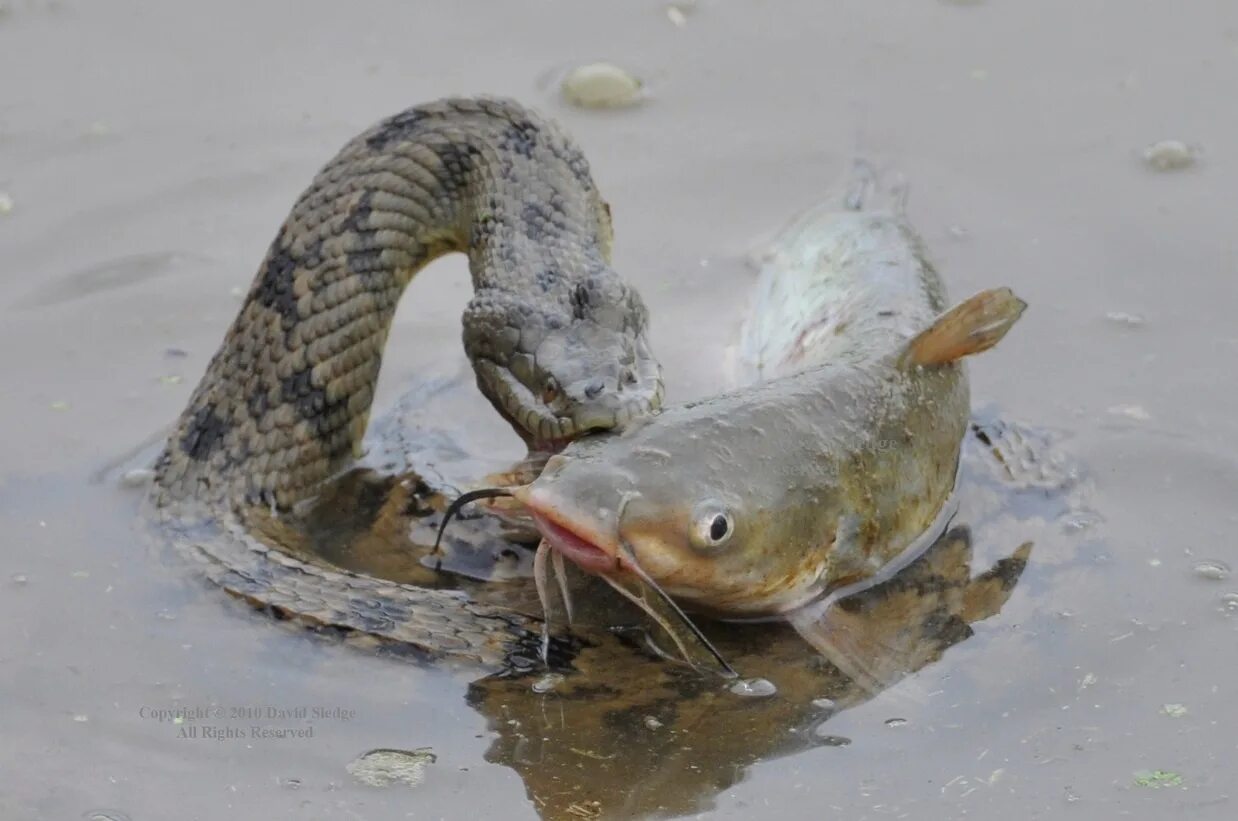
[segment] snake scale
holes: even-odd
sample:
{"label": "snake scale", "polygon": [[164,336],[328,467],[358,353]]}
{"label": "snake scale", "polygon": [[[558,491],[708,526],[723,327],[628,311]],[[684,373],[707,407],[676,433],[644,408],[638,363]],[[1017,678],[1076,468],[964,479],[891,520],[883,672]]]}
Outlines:
{"label": "snake scale", "polygon": [[359,452],[396,303],[417,271],[442,253],[466,252],[475,292],[463,315],[463,342],[481,391],[535,452],[548,452],[589,431],[619,428],[661,406],[662,371],[647,342],[647,313],[640,296],[610,267],[611,220],[581,151],[559,127],[512,100],[458,97],[420,105],[385,119],[347,143],[301,194],[268,251],[237,317],[208,367],[156,463],[152,500],[162,532],[204,566],[207,577],[236,596],[287,617],[493,664],[530,640],[538,626],[514,611],[479,603],[458,592],[426,589],[305,562],[255,536],[254,519],[276,517],[309,499]]}

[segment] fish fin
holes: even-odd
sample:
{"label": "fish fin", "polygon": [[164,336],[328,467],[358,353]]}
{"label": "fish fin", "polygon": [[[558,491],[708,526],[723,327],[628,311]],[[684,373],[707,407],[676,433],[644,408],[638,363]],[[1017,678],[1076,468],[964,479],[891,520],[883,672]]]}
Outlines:
{"label": "fish fin", "polygon": [[1007,287],[980,292],[944,313],[927,329],[911,340],[900,359],[900,366],[934,367],[950,363],[969,355],[985,351],[1001,340],[1028,306]]}
{"label": "fish fin", "polygon": [[962,618],[969,624],[989,618],[999,612],[1011,595],[1028,562],[1033,546],[1033,542],[1025,542],[1009,556],[999,560],[988,570],[969,582],[963,593],[963,605]]}
{"label": "fish fin", "polygon": [[907,645],[909,639],[914,643],[913,631],[883,631],[863,612],[851,613],[835,603],[823,608],[804,608],[788,616],[788,622],[818,653],[852,681],[854,686],[869,696],[877,694],[919,669],[924,664],[914,659],[916,647]]}

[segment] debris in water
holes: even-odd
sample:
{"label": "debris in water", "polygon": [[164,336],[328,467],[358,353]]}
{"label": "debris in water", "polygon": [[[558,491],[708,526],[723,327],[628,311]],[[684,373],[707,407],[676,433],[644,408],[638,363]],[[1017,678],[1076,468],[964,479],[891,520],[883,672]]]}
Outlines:
{"label": "debris in water", "polygon": [[1076,511],[1064,517],[1062,521],[1062,530],[1073,533],[1088,530],[1103,521],[1097,513],[1090,511]]}
{"label": "debris in water", "polygon": [[908,724],[908,719],[896,717],[888,719],[884,722],[885,726],[890,727],[898,727]]}
{"label": "debris in water", "polygon": [[14,202],[11,196],[6,192],[0,191],[0,216],[6,216],[12,213],[14,206]]}
{"label": "debris in water", "polygon": [[1116,405],[1108,408],[1108,413],[1125,417],[1139,421],[1147,421],[1151,419],[1151,415],[1142,406],[1136,405]]}
{"label": "debris in water", "polygon": [[533,683],[531,688],[534,693],[543,694],[553,691],[564,679],[564,675],[557,673],[547,673],[539,678]]}
{"label": "debris in water", "polygon": [[767,697],[777,694],[777,688],[773,683],[763,678],[750,678],[737,681],[729,688],[733,694],[745,697]]}
{"label": "debris in water", "polygon": [[1133,326],[1138,326],[1146,323],[1146,318],[1142,315],[1119,311],[1110,311],[1105,314],[1106,319],[1115,323]]}
{"label": "debris in water", "polygon": [[1230,567],[1225,563],[1219,560],[1210,560],[1199,561],[1194,567],[1194,574],[1200,577],[1211,580],[1221,581],[1229,578],[1231,571]]}
{"label": "debris in water", "polygon": [[1161,712],[1171,718],[1180,718],[1185,716],[1189,712],[1185,705],[1178,703],[1167,703],[1162,706]]}
{"label": "debris in water", "polygon": [[643,98],[641,81],[626,70],[613,64],[600,62],[581,66],[571,71],[562,82],[561,93],[568,103],[584,108],[596,109],[628,107],[641,102]]}
{"label": "debris in water", "polygon": [[302,785],[302,780],[295,778],[277,778],[277,784],[289,790],[296,790],[300,789]]}
{"label": "debris in water", "polygon": [[346,766],[347,771],[361,783],[375,787],[383,787],[398,783],[402,783],[408,786],[416,786],[424,780],[426,767],[437,760],[437,756],[428,748],[419,748],[414,750],[377,749],[366,752]]}
{"label": "debris in water", "polygon": [[1154,170],[1159,171],[1180,170],[1194,165],[1197,160],[1199,152],[1193,147],[1179,140],[1165,140],[1153,144],[1146,148],[1143,155],[1145,163]]}
{"label": "debris in water", "polygon": [[1135,786],[1157,789],[1164,787],[1180,786],[1183,780],[1181,775],[1171,771],[1153,770],[1136,772],[1134,780]]}
{"label": "debris in water", "polygon": [[817,742],[823,746],[840,747],[846,746],[852,743],[851,739],[843,736],[833,735],[822,732],[823,727],[817,730]]}

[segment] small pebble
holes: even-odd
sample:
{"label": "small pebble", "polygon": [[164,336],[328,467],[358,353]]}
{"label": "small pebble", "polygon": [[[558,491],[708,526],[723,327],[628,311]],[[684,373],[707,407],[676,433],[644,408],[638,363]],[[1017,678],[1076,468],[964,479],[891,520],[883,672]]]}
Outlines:
{"label": "small pebble", "polygon": [[593,63],[573,69],[563,80],[561,90],[564,99],[570,104],[589,109],[619,108],[631,106],[641,102],[643,98],[641,81],[623,68],[607,63]]}
{"label": "small pebble", "polygon": [[543,694],[554,691],[564,679],[564,675],[557,673],[547,673],[538,679],[532,684],[531,688],[534,693]]}
{"label": "small pebble", "polygon": [[1211,580],[1221,581],[1227,579],[1231,573],[1230,567],[1225,563],[1219,560],[1205,560],[1197,563],[1194,567],[1194,573],[1199,577]]}
{"label": "small pebble", "polygon": [[645,726],[650,730],[655,731],[662,728],[665,724],[653,716],[646,716],[644,719]]}
{"label": "small pebble", "polygon": [[398,783],[402,783],[408,786],[416,786],[424,780],[426,767],[437,760],[437,756],[427,747],[414,750],[382,749],[372,750],[363,754],[347,765],[346,769],[353,777],[362,783],[373,787],[383,787]]}
{"label": "small pebble", "polygon": [[14,202],[12,198],[8,193],[0,191],[0,216],[6,216],[12,213],[14,206]]}
{"label": "small pebble", "polygon": [[1147,421],[1151,419],[1151,415],[1142,406],[1136,405],[1116,405],[1108,408],[1108,413],[1115,415],[1122,416],[1139,421]]}
{"label": "small pebble", "polygon": [[1185,169],[1195,164],[1199,153],[1192,147],[1181,141],[1175,140],[1165,140],[1153,144],[1146,148],[1143,155],[1145,163],[1155,171],[1168,171]]}
{"label": "small pebble", "polygon": [[683,28],[687,22],[687,18],[683,10],[677,4],[672,4],[667,7],[666,12],[668,18],[675,26]]}
{"label": "small pebble", "polygon": [[136,488],[145,486],[154,478],[154,471],[149,468],[137,468],[125,472],[121,477],[121,484],[123,487]]}
{"label": "small pebble", "polygon": [[831,712],[835,711],[837,709],[837,705],[834,700],[827,698],[818,698],[811,702],[814,707],[820,710]]}

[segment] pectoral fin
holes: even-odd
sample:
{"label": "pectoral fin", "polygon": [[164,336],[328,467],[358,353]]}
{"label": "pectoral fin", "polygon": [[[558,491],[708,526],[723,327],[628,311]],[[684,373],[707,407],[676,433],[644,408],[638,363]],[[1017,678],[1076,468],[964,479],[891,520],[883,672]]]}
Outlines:
{"label": "pectoral fin", "polygon": [[899,361],[902,366],[934,367],[950,363],[969,355],[985,351],[1001,340],[1028,306],[1007,287],[980,292],[941,315],[931,326],[913,339]]}

